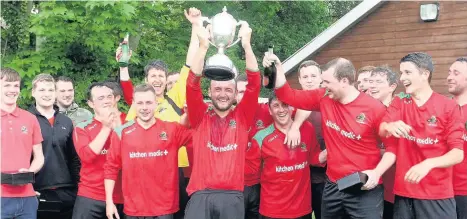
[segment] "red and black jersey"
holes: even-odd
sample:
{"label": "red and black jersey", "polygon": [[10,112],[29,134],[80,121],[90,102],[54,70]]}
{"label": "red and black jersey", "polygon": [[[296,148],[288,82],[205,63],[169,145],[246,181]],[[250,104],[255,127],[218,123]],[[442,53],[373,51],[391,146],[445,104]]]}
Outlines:
{"label": "red and black jersey", "polygon": [[[90,198],[95,200],[106,201],[104,183],[104,166],[108,152],[110,148],[110,135],[101,151],[97,154],[91,149],[89,145],[97,136],[100,132],[103,126],[101,122],[95,119],[91,119],[77,124],[74,130],[74,143],[77,153],[81,160],[80,181],[78,185],[78,195],[84,197]],[[121,191],[121,177],[115,184],[113,199],[115,203],[123,203],[123,197]]]}
{"label": "red and black jersey", "polygon": [[244,185],[244,176],[245,154],[248,142],[248,130],[253,122],[258,104],[258,100],[260,88],[260,72],[246,71],[248,82],[243,99],[228,115],[223,118],[219,117],[212,107],[204,103],[200,85],[200,77],[195,76],[193,72],[190,71],[187,83],[187,106],[189,110],[188,116],[193,132],[193,167],[189,184],[187,190],[190,195],[194,192],[206,189],[231,190],[243,191]]}
{"label": "red and black jersey", "polygon": [[452,168],[437,168],[433,169],[417,184],[413,184],[405,181],[404,178],[409,169],[413,166],[429,158],[438,157],[443,155],[454,148],[463,149],[464,145],[462,138],[464,131],[464,120],[461,116],[460,108],[456,102],[440,94],[434,92],[423,106],[417,106],[415,102],[410,95],[401,94],[392,101],[383,120],[385,122],[392,122],[401,120],[412,128],[408,137],[399,138],[396,143],[388,146],[387,151],[396,154],[396,169],[394,187],[394,194],[401,196],[419,199],[444,199],[453,197]]}
{"label": "red and black jersey", "polygon": [[249,131],[249,140],[246,153],[245,170],[245,186],[251,186],[260,183],[260,168],[256,163],[260,156],[260,151],[258,147],[252,147],[251,141],[253,137],[258,131],[263,129],[269,126],[273,122],[269,110],[269,105],[264,103],[258,105],[259,106],[256,112],[254,122],[251,127]]}
{"label": "red and black jersey", "polygon": [[274,124],[258,132],[254,137],[252,141],[252,147],[260,148],[261,152],[262,169],[261,174],[260,211],[261,215],[276,218],[296,218],[308,214],[312,211],[311,200],[310,165],[321,165],[319,162],[319,155],[321,151],[315,135],[315,130],[310,122],[304,122],[300,129],[301,137],[301,143],[299,147],[290,150],[284,142],[286,135],[277,129]]}
{"label": "red and black jersey", "polygon": [[111,138],[111,145],[107,161],[105,165],[105,179],[116,180],[121,169],[122,173],[122,189],[124,200],[124,213],[131,216],[157,216],[175,213],[179,210],[178,164],[178,150],[181,146],[186,144],[191,138],[191,132],[180,124],[156,119],[156,123],[150,127],[146,129],[133,120],[130,121],[116,129]]}
{"label": "red and black jersey", "polygon": [[327,166],[327,175],[333,183],[346,176],[357,172],[375,168],[381,159],[380,150],[378,146],[380,140],[377,132],[379,128],[381,118],[383,117],[386,110],[384,105],[377,100],[361,92],[356,99],[349,103],[343,104],[328,97],[325,89],[305,90],[293,90],[287,83],[283,87],[276,89],[276,95],[282,101],[294,107],[305,110],[312,111],[320,111],[322,122],[322,132],[326,145],[328,155]]}

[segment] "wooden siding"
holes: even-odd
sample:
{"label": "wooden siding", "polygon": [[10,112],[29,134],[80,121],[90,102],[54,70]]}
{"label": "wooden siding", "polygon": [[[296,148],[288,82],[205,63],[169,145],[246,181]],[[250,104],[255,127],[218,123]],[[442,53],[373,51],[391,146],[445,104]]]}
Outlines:
{"label": "wooden siding", "polygon": [[[462,56],[467,56],[467,2],[439,2],[440,6],[438,21],[432,22],[423,22],[419,17],[419,13],[421,2],[392,2],[387,2],[342,35],[331,42],[314,56],[308,58],[323,64],[336,57],[343,57],[351,60],[357,69],[367,65],[377,65],[388,64],[398,72],[400,59],[409,52],[426,52],[432,56],[435,64],[435,70],[431,83],[435,91],[447,94],[445,81],[449,67],[456,58]],[[286,77],[294,88],[299,88],[296,69]]]}

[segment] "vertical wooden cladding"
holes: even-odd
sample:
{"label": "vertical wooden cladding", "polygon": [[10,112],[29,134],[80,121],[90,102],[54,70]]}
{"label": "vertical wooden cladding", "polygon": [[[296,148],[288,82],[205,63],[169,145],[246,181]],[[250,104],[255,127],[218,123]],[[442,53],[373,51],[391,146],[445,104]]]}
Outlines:
{"label": "vertical wooden cladding", "polygon": [[[432,85],[435,91],[447,94],[445,83],[449,67],[456,58],[462,56],[467,56],[467,1],[439,1],[440,10],[438,20],[433,22],[424,22],[419,18],[420,4],[432,2],[402,1],[391,1],[385,3],[361,21],[352,27],[339,37],[330,42],[315,55],[309,58],[323,64],[337,57],[343,57],[351,60],[357,69],[367,65],[379,65],[388,64],[398,72],[399,60],[405,55],[411,52],[426,52],[432,56],[435,64],[435,71],[433,75]],[[297,73],[288,74],[288,79],[294,87],[299,88]]]}

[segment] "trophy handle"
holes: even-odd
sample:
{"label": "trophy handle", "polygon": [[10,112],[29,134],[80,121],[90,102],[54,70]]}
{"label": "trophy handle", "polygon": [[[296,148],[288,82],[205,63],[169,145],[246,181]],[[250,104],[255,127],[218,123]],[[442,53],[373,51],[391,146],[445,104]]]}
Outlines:
{"label": "trophy handle", "polygon": [[[203,25],[205,21],[206,22],[209,24],[212,24],[212,20],[210,18],[206,17],[201,17],[200,20],[200,26],[205,26]],[[213,46],[217,48],[217,46],[210,40],[207,41]],[[212,37],[212,33],[210,29],[208,29],[210,38],[211,40],[213,36]]]}
{"label": "trophy handle", "polygon": [[[239,41],[240,43],[241,37],[237,37],[237,39],[231,44],[227,47],[225,48],[231,48],[229,47],[236,45]],[[249,24],[245,21],[241,20],[239,20],[236,25],[236,26],[245,25],[243,24],[247,25]]]}

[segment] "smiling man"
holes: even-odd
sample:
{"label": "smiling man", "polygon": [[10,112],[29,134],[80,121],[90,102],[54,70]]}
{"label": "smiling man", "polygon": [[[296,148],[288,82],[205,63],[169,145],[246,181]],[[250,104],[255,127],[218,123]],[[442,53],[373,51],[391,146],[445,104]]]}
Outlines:
{"label": "smiling man", "polygon": [[36,116],[39,122],[43,139],[43,150],[45,158],[45,162],[43,168],[36,175],[34,186],[35,190],[41,193],[41,198],[50,201],[61,201],[60,208],[60,212],[38,212],[38,218],[49,219],[70,219],[72,216],[73,206],[76,198],[77,188],[77,184],[79,181],[80,161],[74,147],[72,135],[73,131],[73,124],[70,118],[60,113],[54,104],[56,100],[56,90],[54,78],[48,74],[39,74],[33,79],[32,84],[33,85],[32,94],[35,100],[35,104],[30,107],[29,111]]}
{"label": "smiling man", "polygon": [[[44,163],[44,159],[41,142],[43,141],[40,126],[35,116],[17,106],[17,101],[20,94],[20,85],[21,79],[19,73],[12,69],[8,68],[0,68],[0,90],[1,128],[1,169],[2,173],[32,172],[37,173],[42,167]],[[31,183],[20,185],[10,184],[4,183],[2,178],[1,191],[1,219],[28,219],[37,217],[38,201]]]}
{"label": "smiling man", "polygon": [[[376,67],[371,73],[371,77],[369,79],[369,89],[368,93],[374,98],[381,101],[387,108],[393,99],[393,96],[398,84],[398,78],[396,73],[392,69],[387,66]],[[385,172],[383,176],[384,194],[384,208],[383,219],[393,219],[393,206],[395,197],[393,192],[395,173],[395,166],[393,165],[389,170]],[[382,152],[383,154],[385,150],[383,144],[381,144]]]}
{"label": "smiling man", "polygon": [[456,209],[454,197],[452,175],[452,166],[461,162],[464,156],[462,136],[465,130],[464,124],[459,105],[454,101],[432,90],[430,83],[434,70],[432,59],[427,53],[418,52],[405,55],[400,61],[400,81],[404,85],[406,94],[401,94],[393,100],[389,106],[379,129],[380,137],[385,138],[389,136],[396,138],[395,142],[388,145],[381,161],[375,169],[369,175],[380,176],[391,166],[396,162],[396,169],[394,185],[395,200],[394,205],[394,218],[404,218],[408,219],[423,218],[429,219],[448,218],[456,218]]}
{"label": "smiling man", "polygon": [[380,151],[377,145],[379,139],[375,131],[379,126],[379,122],[385,111],[384,106],[378,101],[359,91],[354,87],[355,77],[355,69],[351,61],[341,58],[337,58],[322,66],[322,88],[313,90],[293,90],[287,82],[279,59],[275,56],[271,56],[270,60],[275,62],[278,70],[276,81],[276,94],[280,100],[297,108],[310,111],[320,111],[324,123],[322,131],[326,145],[328,155],[327,166],[327,179],[323,193],[321,219],[329,219],[339,218],[348,216],[357,218],[380,219],[383,212],[383,187],[379,178],[369,177],[362,190],[356,193],[338,189],[337,181],[351,174],[375,168],[380,159]]}
{"label": "smiling man", "polygon": [[371,75],[372,70],[376,68],[373,66],[365,66],[357,70],[358,79],[357,77],[357,89],[362,92],[367,93],[367,92],[369,88],[369,79]]}
{"label": "smiling man", "polygon": [[[467,123],[467,57],[460,57],[450,66],[449,70],[449,74],[447,78],[448,88],[449,93],[453,95],[455,101],[460,105],[463,114],[463,118],[462,122]],[[454,192],[456,204],[457,218],[460,219],[467,219],[467,158],[467,136],[465,132],[463,136],[464,144],[464,159],[461,163],[454,166],[453,171],[453,180]]]}
{"label": "smiling man", "polygon": [[93,117],[92,113],[88,110],[80,107],[74,101],[74,85],[72,79],[65,76],[61,76],[57,78],[56,84],[57,98],[56,104],[59,108],[59,112],[64,114],[70,118],[73,122],[75,124],[91,119]]}

